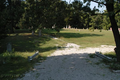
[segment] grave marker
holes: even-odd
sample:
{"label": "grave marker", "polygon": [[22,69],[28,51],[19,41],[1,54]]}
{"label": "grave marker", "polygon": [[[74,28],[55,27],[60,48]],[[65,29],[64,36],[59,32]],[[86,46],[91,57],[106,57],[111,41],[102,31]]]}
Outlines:
{"label": "grave marker", "polygon": [[12,51],[12,47],[11,43],[8,43],[7,47],[7,51],[10,53]]}

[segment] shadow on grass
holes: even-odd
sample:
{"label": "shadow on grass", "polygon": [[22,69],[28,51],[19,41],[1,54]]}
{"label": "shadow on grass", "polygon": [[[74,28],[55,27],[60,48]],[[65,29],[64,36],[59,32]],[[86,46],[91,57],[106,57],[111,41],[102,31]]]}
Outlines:
{"label": "shadow on grass", "polygon": [[13,53],[7,53],[7,51],[3,57],[2,53],[0,56],[0,80],[14,80],[14,79],[19,77],[23,77],[23,73],[25,73],[25,72],[30,70],[33,69],[34,65],[34,63],[45,60],[47,58],[45,57],[40,56],[42,55],[38,55],[37,58],[34,58],[33,61],[29,62],[28,59],[21,56],[18,56],[17,54],[17,56]]}
{"label": "shadow on grass", "polygon": [[9,80],[7,79],[12,80],[18,77],[22,77],[22,74],[28,70],[32,67],[33,63],[28,63],[28,60],[25,58],[20,56],[16,56],[9,54],[11,55],[1,56],[0,57],[1,57],[0,62],[0,66],[1,64],[0,69],[0,79],[3,80]]}
{"label": "shadow on grass", "polygon": [[[47,37],[43,37],[33,36],[29,33],[26,33],[21,35],[20,34],[13,36],[7,37],[6,39],[0,40],[0,50],[1,48],[0,53],[1,53],[6,51],[7,45],[10,41],[12,45],[12,47],[13,47],[15,51],[24,52],[31,52],[39,50],[41,52],[43,52],[55,49],[57,48],[53,46],[54,47],[47,47],[46,45],[46,48],[41,48],[40,46],[44,45],[46,42],[51,40],[51,38]],[[87,34],[75,33],[60,33],[56,35],[60,37],[71,38],[76,38],[87,37],[91,37],[102,36],[104,35],[96,34],[89,34],[85,33]],[[54,36],[53,34],[52,36]]]}
{"label": "shadow on grass", "polygon": [[68,38],[76,38],[87,37],[91,37],[100,36],[104,36],[101,34],[93,34],[83,33],[85,34],[79,33],[59,33],[60,38],[61,37]]}
{"label": "shadow on grass", "polygon": [[22,30],[20,29],[16,30],[15,29],[15,33],[19,34],[20,33],[31,33],[32,31],[25,29]]}
{"label": "shadow on grass", "polygon": [[51,40],[51,38],[47,37],[43,37],[33,36],[28,34],[26,35],[20,35],[7,37],[7,38],[0,41],[0,50],[1,48],[0,52],[2,53],[5,52],[7,48],[7,44],[10,42],[12,44],[12,48],[16,51],[21,52],[31,52],[39,50],[40,52],[43,51],[41,52],[52,50],[57,48],[55,47],[50,47],[42,48],[40,47],[46,43],[46,42]]}
{"label": "shadow on grass", "polygon": [[[5,38],[5,39],[0,40],[0,80],[5,80],[9,79],[10,80],[14,80],[11,78],[15,78],[21,76],[21,74],[22,74],[28,70],[29,70],[33,67],[34,63],[40,60],[41,61],[42,61],[46,58],[43,54],[39,54],[39,57],[38,55],[36,59],[31,62],[28,62],[28,58],[27,60],[26,55],[29,56],[29,54],[27,54],[24,56],[21,55],[23,54],[17,54],[17,52],[33,52],[38,50],[40,52],[38,53],[47,52],[53,50],[54,50],[57,48],[53,45],[46,45],[47,42],[51,40],[51,38],[49,37],[39,37],[36,33],[33,37],[29,32],[24,33],[24,31],[22,32],[20,31],[19,33],[19,31],[13,34],[10,34],[10,36]],[[9,54],[6,52],[7,46],[7,44],[10,42],[12,44],[12,48],[16,55],[12,54],[14,53]],[[7,55],[5,56],[2,55]],[[41,60],[40,58],[41,56]]]}

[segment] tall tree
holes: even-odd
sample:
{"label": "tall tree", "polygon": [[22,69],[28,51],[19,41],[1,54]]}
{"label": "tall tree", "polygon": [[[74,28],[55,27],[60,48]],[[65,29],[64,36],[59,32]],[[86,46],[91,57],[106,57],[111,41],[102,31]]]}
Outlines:
{"label": "tall tree", "polygon": [[114,6],[115,2],[117,4],[119,4],[119,0],[83,0],[86,2],[90,3],[91,1],[97,3],[98,3],[99,6],[101,6],[105,5],[107,9],[108,14],[111,24],[112,30],[114,37],[116,45],[116,49],[115,50],[117,58],[117,61],[120,62],[120,37],[117,23],[115,19],[115,15],[120,12],[120,8],[119,7],[115,8]]}
{"label": "tall tree", "polygon": [[6,7],[5,4],[6,6],[5,0],[0,0],[0,38],[1,40],[3,36],[4,37],[6,33],[6,24],[5,13],[4,15]]}
{"label": "tall tree", "polygon": [[[109,30],[111,26],[110,21],[108,15],[103,15],[103,19],[102,28],[105,30]],[[106,12],[105,11],[105,13],[106,13]]]}
{"label": "tall tree", "polygon": [[6,0],[7,2],[6,7],[7,11],[6,9],[7,13],[6,11],[7,15],[7,22],[8,26],[7,24],[9,30],[11,31],[9,32],[14,32],[14,27],[15,29],[16,25],[19,21],[24,11],[22,6],[21,8],[21,4],[22,0]]}
{"label": "tall tree", "polygon": [[103,20],[102,15],[95,15],[90,17],[92,18],[91,23],[92,29],[99,29],[101,33]]}
{"label": "tall tree", "polygon": [[83,2],[82,2],[78,0],[74,0],[72,3],[67,6],[68,15],[66,16],[65,20],[68,26],[69,24],[73,27],[78,28],[88,28],[89,26],[90,19],[90,15],[93,15],[95,11],[90,9],[90,6],[86,4],[87,5],[83,5]]}
{"label": "tall tree", "polygon": [[25,13],[24,13],[22,18],[21,19],[21,23],[19,24],[24,24],[24,25],[32,28],[32,30],[40,29],[38,30],[40,31],[43,27],[48,28],[52,28],[53,25],[56,25],[55,29],[59,32],[60,29],[63,28],[64,24],[65,24],[64,20],[65,14],[66,2],[59,0],[51,0],[53,1],[49,0],[26,0],[26,5],[27,7],[25,9]]}

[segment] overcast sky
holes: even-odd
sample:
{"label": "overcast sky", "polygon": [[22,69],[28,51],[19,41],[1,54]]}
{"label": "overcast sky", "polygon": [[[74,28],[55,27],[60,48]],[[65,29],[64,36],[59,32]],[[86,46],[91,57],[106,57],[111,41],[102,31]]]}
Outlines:
{"label": "overcast sky", "polygon": [[[101,11],[107,10],[106,9],[106,7],[105,6],[101,8],[98,8],[98,5],[97,3],[91,2],[91,6],[90,4],[91,9],[93,9],[95,5],[96,7],[97,8]],[[67,1],[68,3],[73,1],[75,0],[64,0],[62,1]],[[81,0],[82,2],[84,1],[82,0]]]}

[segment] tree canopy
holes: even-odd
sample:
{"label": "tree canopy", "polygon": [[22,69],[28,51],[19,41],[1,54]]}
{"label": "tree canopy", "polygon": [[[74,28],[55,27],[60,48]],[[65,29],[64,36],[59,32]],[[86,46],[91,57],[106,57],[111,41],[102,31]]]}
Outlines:
{"label": "tree canopy", "polygon": [[[108,30],[111,26],[112,28],[112,29],[116,45],[115,51],[117,56],[117,60],[120,61],[120,35],[118,29],[119,26],[120,28],[120,1],[118,0],[84,0],[84,3],[79,0],[75,0],[71,3],[69,5],[66,1],[58,0],[0,0],[0,37],[4,36],[5,34],[12,33],[15,31],[13,30],[18,28],[23,29],[29,29],[34,31],[38,29],[41,30],[44,28],[53,28],[57,31],[59,32],[61,28],[62,28],[69,25],[72,27],[77,28],[81,28],[100,29],[104,29]],[[99,13],[97,9],[95,7],[92,11],[90,8],[90,2],[94,2],[99,4],[97,5],[100,7],[104,5],[104,7],[105,5],[107,10],[104,12],[103,13]],[[82,5],[85,3],[86,3],[86,5]]]}

